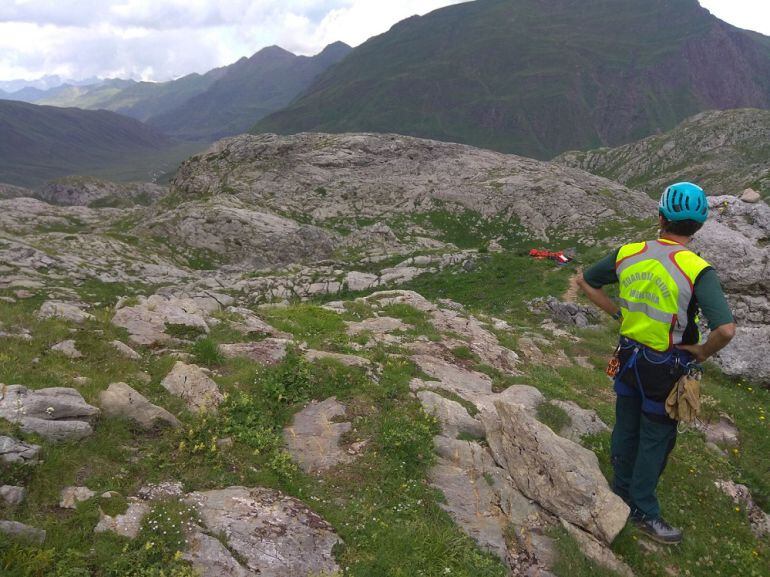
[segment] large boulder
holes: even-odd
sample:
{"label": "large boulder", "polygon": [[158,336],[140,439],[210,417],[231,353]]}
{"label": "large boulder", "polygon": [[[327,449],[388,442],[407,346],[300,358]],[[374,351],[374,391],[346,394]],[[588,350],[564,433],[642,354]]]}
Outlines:
{"label": "large boulder", "polygon": [[26,433],[36,433],[50,441],[78,440],[90,436],[93,432],[91,422],[99,413],[99,409],[88,404],[76,389],[57,387],[33,390],[20,385],[10,385],[5,390],[5,394],[0,400],[0,417],[20,426],[21,430]]}
{"label": "large boulder", "polygon": [[[331,549],[341,541],[331,526],[302,502],[272,489],[260,488],[230,487],[225,489],[190,493],[184,501],[196,508],[204,528],[210,533],[223,536],[229,549],[238,558],[227,559],[225,564],[236,571],[226,574],[254,577],[309,577],[321,574],[333,574],[339,570]],[[220,560],[224,552],[209,540],[199,538],[188,551],[188,558],[204,577],[220,577],[223,573],[222,563],[213,562],[206,552],[214,551]],[[233,561],[242,568],[237,569]]]}
{"label": "large boulder", "polygon": [[185,364],[179,360],[160,384],[172,394],[182,398],[190,410],[195,412],[204,411],[215,411],[219,403],[223,400],[223,396],[215,382],[201,368],[196,365]]}
{"label": "large boulder", "polygon": [[523,406],[498,400],[495,404],[496,412],[486,410],[482,412],[482,420],[487,432],[487,440],[497,463],[506,469],[522,493],[556,516],[585,529],[606,544],[610,544],[625,525],[629,514],[629,508],[610,488],[600,469],[596,455],[572,441],[560,437],[529,414]]}
{"label": "large boulder", "polygon": [[107,390],[100,392],[99,403],[106,416],[121,417],[127,418],[146,430],[150,430],[161,425],[167,425],[173,427],[179,427],[180,423],[176,417],[163,408],[153,404],[126,383],[119,382],[110,384]]}

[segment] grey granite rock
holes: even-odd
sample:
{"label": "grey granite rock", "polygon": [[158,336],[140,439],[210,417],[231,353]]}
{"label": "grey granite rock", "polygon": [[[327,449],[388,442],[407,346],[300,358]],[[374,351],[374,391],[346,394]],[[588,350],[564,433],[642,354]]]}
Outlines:
{"label": "grey granite rock", "polygon": [[181,397],[191,411],[214,411],[223,398],[218,386],[200,367],[178,361],[167,376],[162,380],[161,385],[172,394]]}
{"label": "grey granite rock", "polygon": [[0,436],[0,460],[9,463],[26,463],[33,464],[37,462],[37,458],[41,449],[40,446],[28,443],[6,436]]}
{"label": "grey granite rock", "polygon": [[163,425],[178,428],[181,424],[176,417],[163,408],[153,404],[142,395],[125,383],[111,383],[107,389],[99,394],[99,403],[104,415],[114,417],[123,417],[131,420],[145,430],[150,430]]}
{"label": "grey granite rock", "polygon": [[70,388],[55,387],[36,390],[32,390],[20,385],[11,385],[6,388],[5,394],[0,400],[0,417],[19,425],[22,431],[28,433],[36,433],[53,442],[82,439],[94,433],[90,423],[99,415],[99,409],[86,403],[78,391]]}

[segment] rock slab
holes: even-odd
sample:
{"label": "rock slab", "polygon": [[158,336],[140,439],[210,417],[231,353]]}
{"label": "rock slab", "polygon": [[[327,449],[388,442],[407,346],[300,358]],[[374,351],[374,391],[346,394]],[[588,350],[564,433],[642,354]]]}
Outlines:
{"label": "rock slab", "polygon": [[36,433],[53,442],[82,439],[93,433],[90,421],[99,415],[99,409],[86,403],[82,396],[75,389],[59,387],[32,390],[20,385],[12,385],[5,388],[5,393],[0,400],[0,417],[20,426],[21,430],[26,433]]}
{"label": "rock slab", "polygon": [[99,403],[105,415],[115,417],[126,417],[147,431],[161,425],[168,425],[172,427],[179,427],[180,423],[176,417],[163,408],[153,404],[126,383],[119,382],[110,384],[107,390],[100,393]]}
{"label": "rock slab", "polygon": [[340,447],[340,440],[342,435],[351,429],[351,422],[335,422],[334,419],[344,416],[346,411],[345,406],[338,402],[336,398],[332,397],[321,402],[312,402],[306,407],[295,415],[290,426],[284,430],[284,440],[290,453],[298,464],[305,472],[313,474],[322,472],[341,463],[351,462],[352,458],[347,452]]}
{"label": "rock slab", "polygon": [[8,436],[0,436],[0,460],[7,463],[27,463],[32,464],[37,462],[37,458],[41,448],[40,446],[23,442]]}
{"label": "rock slab", "polygon": [[[330,525],[300,501],[271,489],[261,488],[230,487],[225,489],[191,493],[185,501],[196,508],[203,523],[209,532],[225,536],[228,548],[235,554],[243,571],[238,571],[229,559],[225,562],[236,571],[231,574],[240,576],[256,574],[260,577],[309,577],[321,574],[333,574],[340,570],[331,551],[340,540]],[[215,562],[210,562],[193,548],[187,553],[195,568],[202,572],[202,577],[220,577],[222,567]],[[209,540],[202,542],[198,539],[197,550],[211,550],[211,546],[224,553]]]}
{"label": "rock slab", "polygon": [[503,401],[495,401],[496,412],[486,410],[482,412],[482,420],[487,432],[487,440],[497,463],[506,469],[521,492],[550,512],[584,529],[606,544],[610,544],[625,525],[629,514],[629,508],[619,497],[612,492],[599,467],[598,460],[594,453],[569,440],[558,436],[546,426],[528,414],[523,406]]}

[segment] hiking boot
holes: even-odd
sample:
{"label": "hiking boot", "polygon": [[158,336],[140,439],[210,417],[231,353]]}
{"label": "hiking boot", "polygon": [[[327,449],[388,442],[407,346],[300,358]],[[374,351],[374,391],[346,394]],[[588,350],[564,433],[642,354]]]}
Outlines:
{"label": "hiking boot", "polygon": [[633,522],[640,531],[655,541],[664,544],[677,544],[681,542],[683,537],[683,532],[679,529],[673,527],[661,518],[652,519],[632,518]]}

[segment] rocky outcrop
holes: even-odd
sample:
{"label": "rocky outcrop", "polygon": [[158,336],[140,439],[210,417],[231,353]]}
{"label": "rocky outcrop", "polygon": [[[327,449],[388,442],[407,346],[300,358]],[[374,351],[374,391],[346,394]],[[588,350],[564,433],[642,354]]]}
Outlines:
{"label": "rocky outcrop", "polygon": [[[374,218],[382,222],[387,215],[403,215],[445,208],[478,211],[488,217],[503,215],[514,218],[536,237],[546,239],[548,232],[566,228],[579,234],[593,229],[602,218],[611,219],[629,214],[654,214],[654,204],[645,196],[612,182],[552,164],[451,144],[394,135],[358,134],[300,134],[289,136],[263,134],[238,136],[218,142],[205,154],[189,160],[181,166],[172,186],[172,193],[190,199],[211,195],[234,198],[250,206],[261,206],[280,214],[308,214],[317,224],[332,219]],[[561,201],[557,203],[542,202],[543,190]]]}
{"label": "rocky outcrop", "polygon": [[130,183],[118,183],[106,181],[91,177],[73,176],[50,181],[45,184],[38,190],[37,197],[51,204],[66,206],[130,206],[136,204],[150,205],[167,192],[167,188],[153,183],[136,182]]}
{"label": "rocky outcrop", "polygon": [[183,399],[190,411],[197,412],[203,412],[216,411],[216,408],[224,398],[216,383],[207,375],[205,371],[196,365],[191,365],[178,361],[167,376],[161,381],[161,385],[170,393]]}
{"label": "rocky outcrop", "polygon": [[338,420],[346,414],[346,407],[333,397],[320,402],[312,402],[306,407],[294,415],[292,422],[283,432],[284,441],[292,457],[306,473],[313,474],[320,473],[335,466],[352,461],[351,455],[339,445],[342,435],[351,430],[351,423]]}
{"label": "rocky outcrop", "polygon": [[731,499],[735,504],[745,507],[749,520],[752,532],[758,539],[762,539],[770,535],[770,515],[762,510],[755,502],[749,489],[744,485],[729,481],[720,480],[715,482],[716,487]]}
{"label": "rocky outcrop", "polygon": [[421,390],[417,394],[425,412],[435,417],[440,423],[443,436],[453,439],[462,434],[481,439],[486,435],[482,422],[470,416],[467,410],[459,403],[428,390]]}
{"label": "rocky outcrop", "polygon": [[33,197],[34,193],[32,190],[25,188],[3,183],[0,183],[0,200],[24,197]]}
{"label": "rocky outcrop", "polygon": [[136,538],[139,533],[143,519],[150,512],[151,508],[149,504],[137,498],[130,498],[128,501],[128,507],[124,513],[111,516],[100,511],[100,518],[98,523],[94,529],[95,533],[111,532],[123,537],[126,537],[131,539]]}
{"label": "rocky outcrop", "polygon": [[177,418],[166,410],[149,402],[146,398],[125,383],[111,383],[107,389],[99,394],[99,403],[105,416],[112,417],[122,417],[130,420],[145,430],[151,430],[162,425],[177,427],[181,425]]}
{"label": "rocky outcrop", "polygon": [[26,463],[33,464],[37,462],[37,458],[41,448],[40,446],[23,442],[8,436],[0,436],[0,460],[7,463]]}
{"label": "rocky outcrop", "polygon": [[498,401],[494,403],[497,412],[483,411],[482,416],[489,444],[496,461],[509,473],[520,491],[551,513],[584,529],[606,544],[611,543],[624,526],[629,514],[629,507],[611,491],[601,471],[595,454],[571,441],[560,437],[528,414],[521,405]]}
{"label": "rocky outcrop", "polygon": [[755,109],[715,110],[701,113],[686,120],[671,131],[616,148],[603,148],[594,150],[566,152],[553,160],[558,163],[583,169],[622,183],[630,183],[657,198],[669,184],[684,181],[698,182],[710,195],[738,195],[749,186],[759,186],[764,192],[770,192],[770,171],[765,160],[770,152],[770,111]]}
{"label": "rocky outcrop", "polygon": [[74,389],[57,387],[33,390],[20,385],[12,385],[5,388],[5,394],[0,400],[0,417],[20,426],[21,430],[26,433],[35,433],[52,442],[82,439],[94,433],[90,423],[99,413],[99,409],[87,404],[79,393]]}
{"label": "rocky outcrop", "polygon": [[118,306],[111,323],[127,330],[133,343],[140,345],[150,345],[161,344],[171,341],[173,337],[166,332],[176,327],[192,335],[209,333],[209,326],[206,321],[210,313],[220,310],[221,304],[214,298],[180,298],[155,294],[149,297],[139,297],[138,304]]}
{"label": "rocky outcrop", "polygon": [[565,425],[563,429],[559,431],[555,431],[561,436],[576,442],[580,442],[583,437],[609,431],[609,427],[599,418],[595,411],[584,409],[572,401],[552,400],[548,402],[560,409],[569,417],[569,424]]}
{"label": "rocky outcrop", "polygon": [[[259,488],[231,487],[225,489],[191,493],[184,500],[196,509],[205,530],[215,535],[224,535],[227,548],[233,552],[229,554],[206,538],[198,535],[187,552],[187,559],[202,572],[202,577],[220,577],[223,566],[222,555],[227,558],[225,565],[235,570],[234,575],[245,575],[249,577],[282,577],[286,576],[309,577],[320,574],[332,574],[339,570],[331,549],[341,541],[330,525],[300,501],[270,489]],[[206,551],[217,553],[213,561]]]}
{"label": "rocky outcrop", "polygon": [[548,297],[535,299],[529,303],[529,307],[532,312],[543,313],[549,314],[554,320],[563,325],[570,326],[575,326],[579,328],[585,328],[598,323],[599,317],[595,308],[577,304],[573,302],[563,302],[552,296]]}
{"label": "rocky outcrop", "polygon": [[735,376],[741,376],[763,383],[770,382],[770,357],[767,353],[767,344],[770,340],[770,252],[770,208],[766,203],[748,204],[732,196],[710,197],[711,217],[696,236],[692,246],[717,269],[738,324],[736,336],[730,344],[717,355],[716,359],[726,373]]}
{"label": "rocky outcrop", "polygon": [[125,358],[132,360],[141,360],[141,355],[124,343],[118,340],[115,340],[109,343],[119,354]]}
{"label": "rocky outcrop", "polygon": [[251,267],[280,266],[293,263],[320,261],[331,256],[337,237],[334,233],[281,216],[285,209],[281,208],[275,212],[260,208],[231,197],[220,197],[204,202],[188,202],[166,212],[159,213],[136,229],[137,233],[166,238],[180,247],[205,252],[221,263],[238,263]]}

